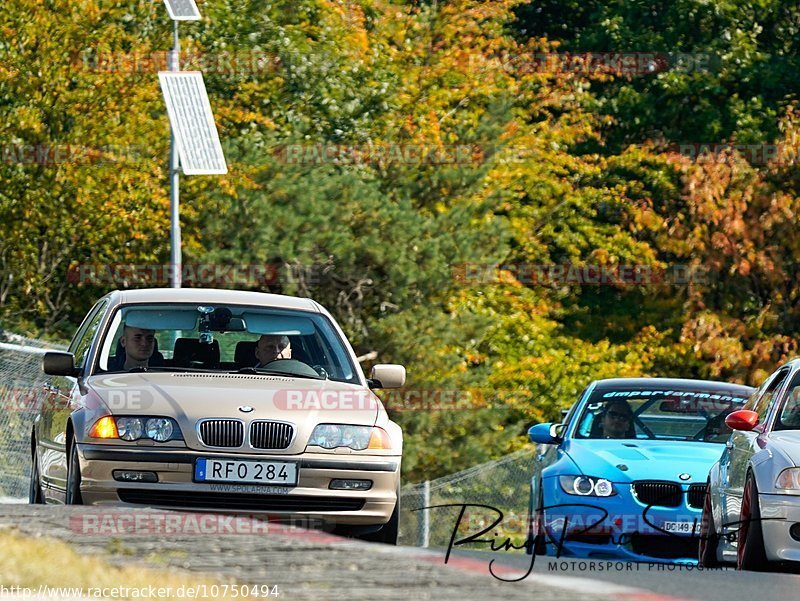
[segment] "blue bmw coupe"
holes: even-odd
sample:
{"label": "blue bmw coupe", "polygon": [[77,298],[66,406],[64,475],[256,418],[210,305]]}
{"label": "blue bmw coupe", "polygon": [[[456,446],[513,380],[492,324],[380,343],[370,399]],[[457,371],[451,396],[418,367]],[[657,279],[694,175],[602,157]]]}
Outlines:
{"label": "blue bmw coupe", "polygon": [[709,470],[720,456],[730,432],[724,417],[740,408],[754,390],[743,385],[687,379],[633,378],[592,381],[560,424],[544,423],[529,428],[530,441],[538,444],[531,483],[528,552],[566,557],[599,558],[649,562],[696,563],[702,509]]}

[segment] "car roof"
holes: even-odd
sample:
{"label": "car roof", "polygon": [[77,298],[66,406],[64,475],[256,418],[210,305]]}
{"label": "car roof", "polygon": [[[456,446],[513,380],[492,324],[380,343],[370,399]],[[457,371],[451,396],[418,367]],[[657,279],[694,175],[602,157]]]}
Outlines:
{"label": "car roof", "polygon": [[594,381],[594,390],[600,391],[651,388],[661,389],[668,388],[676,390],[695,390],[700,389],[711,392],[724,392],[729,393],[734,392],[740,395],[748,396],[756,389],[749,386],[733,383],[708,380],[673,378],[642,377],[644,378],[613,378]]}
{"label": "car roof", "polygon": [[310,311],[327,313],[312,299],[276,294],[226,289],[196,288],[153,288],[145,289],[115,291],[109,294],[111,298],[120,304],[145,303],[180,302],[212,304],[232,304],[262,306]]}

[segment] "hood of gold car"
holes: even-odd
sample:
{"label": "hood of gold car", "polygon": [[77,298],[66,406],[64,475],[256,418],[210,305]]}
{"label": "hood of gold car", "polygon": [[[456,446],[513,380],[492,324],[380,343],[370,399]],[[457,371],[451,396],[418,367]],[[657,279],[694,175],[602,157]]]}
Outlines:
{"label": "hood of gold car", "polygon": [[302,452],[314,427],[321,423],[346,424],[374,426],[382,408],[380,401],[371,391],[361,386],[333,381],[262,375],[211,373],[116,373],[93,377],[89,385],[113,415],[168,417],[176,418],[189,448],[203,448],[197,436],[198,422],[205,419],[232,419],[242,421],[246,429],[252,421],[268,420],[292,424],[296,431],[295,443],[283,452]]}

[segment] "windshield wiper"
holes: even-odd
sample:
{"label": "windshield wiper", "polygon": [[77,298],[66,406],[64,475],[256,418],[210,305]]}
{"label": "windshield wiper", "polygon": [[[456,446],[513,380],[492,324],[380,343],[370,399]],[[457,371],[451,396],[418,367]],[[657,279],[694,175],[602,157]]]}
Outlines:
{"label": "windshield wiper", "polygon": [[281,371],[271,370],[265,370],[257,372],[268,375],[277,375],[281,376],[308,379],[323,380],[323,377],[318,375],[314,376],[306,374],[299,374],[292,372]]}
{"label": "windshield wiper", "polygon": [[300,374],[293,372],[273,370],[253,367],[243,367],[234,372],[229,373],[262,375],[275,375],[289,377],[309,379],[322,380],[327,378],[318,375],[314,376],[307,374]]}
{"label": "windshield wiper", "polygon": [[158,371],[159,372],[196,372],[203,373],[214,372],[218,370],[209,369],[195,368],[171,366],[151,366],[145,367],[141,366],[139,367],[135,367],[129,370],[121,372],[107,372],[110,373],[141,373]]}

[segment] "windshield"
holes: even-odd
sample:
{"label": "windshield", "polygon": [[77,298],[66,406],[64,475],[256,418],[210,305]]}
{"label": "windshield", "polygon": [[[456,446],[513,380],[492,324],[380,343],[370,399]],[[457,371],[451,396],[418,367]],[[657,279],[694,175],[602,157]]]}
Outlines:
{"label": "windshield", "polygon": [[724,443],[731,432],[724,420],[727,415],[740,407],[747,400],[733,391],[727,394],[721,391],[656,389],[636,390],[611,390],[596,391],[584,406],[575,435],[576,438],[597,438],[685,440]]}
{"label": "windshield", "polygon": [[96,367],[98,372],[149,371],[214,371],[275,374],[314,379],[328,379],[359,384],[358,374],[340,337],[329,320],[324,315],[302,311],[229,305],[162,304],[122,306],[116,311],[102,344]]}

